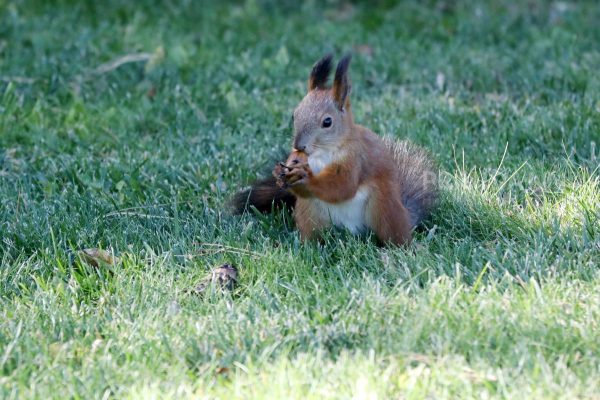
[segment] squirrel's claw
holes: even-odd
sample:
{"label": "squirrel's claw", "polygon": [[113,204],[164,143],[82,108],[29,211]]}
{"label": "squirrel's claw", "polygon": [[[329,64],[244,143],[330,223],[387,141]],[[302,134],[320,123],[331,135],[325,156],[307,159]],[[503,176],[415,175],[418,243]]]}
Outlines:
{"label": "squirrel's claw", "polygon": [[283,189],[287,188],[287,185],[285,181],[285,177],[287,172],[287,167],[286,165],[282,163],[278,163],[274,168],[272,173],[276,180],[276,185]]}
{"label": "squirrel's claw", "polygon": [[307,164],[302,164],[304,165],[294,168],[285,175],[285,179],[288,185],[295,186],[306,183],[306,179],[307,180],[311,174],[311,172]]}
{"label": "squirrel's claw", "polygon": [[307,178],[312,174],[308,163],[294,163],[291,167],[283,163],[278,163],[273,170],[273,175],[276,179],[277,185],[282,188],[285,189],[291,186],[297,186],[305,183]]}

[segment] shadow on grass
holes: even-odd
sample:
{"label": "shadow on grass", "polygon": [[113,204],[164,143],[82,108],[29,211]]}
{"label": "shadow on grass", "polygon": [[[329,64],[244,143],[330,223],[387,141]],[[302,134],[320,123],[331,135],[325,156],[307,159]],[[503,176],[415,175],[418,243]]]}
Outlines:
{"label": "shadow on grass", "polygon": [[[289,217],[285,214],[259,217],[262,229],[291,255],[289,262],[309,268],[319,266],[318,271],[339,283],[351,277],[359,278],[366,273],[393,286],[401,282],[424,285],[441,276],[450,276],[470,285],[479,280],[498,281],[509,275],[519,282],[526,282],[530,279],[557,275],[584,280],[592,279],[596,271],[593,260],[600,255],[599,179],[595,172],[563,166],[559,169],[538,170],[531,168],[524,169],[525,179],[518,182],[497,182],[476,171],[468,173],[458,172],[453,176],[448,175],[437,209],[424,227],[415,232],[415,244],[407,249],[377,246],[372,237],[357,238],[337,229],[327,232],[322,243],[309,243],[300,246]],[[536,176],[552,175],[551,182],[536,183]],[[289,238],[290,233],[294,239],[292,247]]]}

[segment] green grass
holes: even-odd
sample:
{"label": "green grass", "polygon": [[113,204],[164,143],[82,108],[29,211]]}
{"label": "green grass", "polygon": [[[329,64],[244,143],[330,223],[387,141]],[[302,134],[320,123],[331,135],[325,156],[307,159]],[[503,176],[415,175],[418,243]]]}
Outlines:
{"label": "green grass", "polygon": [[[600,179],[598,168],[600,144],[600,6],[594,1],[426,1],[342,3],[251,1],[219,6],[216,2],[56,2],[0,0],[0,398],[151,398],[156,397],[285,398],[597,398],[600,388]],[[441,165],[442,204],[410,249],[377,247],[372,241],[333,231],[322,244],[301,244],[288,216],[230,216],[222,208],[227,197],[269,167],[291,140],[290,114],[303,95],[311,64],[328,51],[355,53],[351,71],[355,120],[380,134],[408,138],[428,148]],[[185,293],[214,266],[230,261],[240,269],[240,285],[230,294],[199,297]],[[116,269],[94,268],[70,263],[76,250],[89,247],[110,248],[124,260]],[[143,60],[109,69],[110,63],[125,55],[146,53]]]}

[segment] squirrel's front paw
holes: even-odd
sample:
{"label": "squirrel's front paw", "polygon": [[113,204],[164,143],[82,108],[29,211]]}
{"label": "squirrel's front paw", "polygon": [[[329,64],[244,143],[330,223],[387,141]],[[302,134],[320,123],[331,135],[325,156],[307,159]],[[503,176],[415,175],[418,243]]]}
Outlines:
{"label": "squirrel's front paw", "polygon": [[286,188],[286,183],[284,178],[289,168],[282,163],[278,163],[274,168],[272,173],[276,180],[276,184],[281,188]]}
{"label": "squirrel's front paw", "polygon": [[313,196],[308,184],[313,174],[308,164],[304,164],[300,165],[297,165],[287,173],[285,174],[284,178],[286,187],[295,195],[299,197],[305,198],[309,198]]}
{"label": "squirrel's front paw", "polygon": [[279,162],[274,168],[273,175],[276,178],[276,182],[278,186],[285,189],[289,187],[292,187],[304,184],[313,173],[307,163],[299,163],[289,166]]}
{"label": "squirrel's front paw", "polygon": [[306,183],[306,181],[311,174],[310,169],[307,164],[302,164],[304,165],[295,166],[286,173],[283,178],[288,186],[297,186]]}

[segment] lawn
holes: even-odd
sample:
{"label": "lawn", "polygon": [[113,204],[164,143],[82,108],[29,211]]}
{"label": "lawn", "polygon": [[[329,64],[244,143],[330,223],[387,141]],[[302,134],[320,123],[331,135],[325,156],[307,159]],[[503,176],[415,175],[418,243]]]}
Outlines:
{"label": "lawn", "polygon": [[[600,5],[594,1],[418,1],[338,2],[249,0],[245,2],[175,1],[104,2],[0,0],[0,398],[381,398],[598,398],[600,391],[600,31]],[[340,230],[328,234],[323,243],[301,243],[288,214],[231,216],[224,204],[233,193],[269,169],[291,143],[290,115],[304,94],[311,65],[330,50],[339,57],[350,50],[354,56],[350,70],[355,120],[380,134],[409,139],[429,149],[439,164],[442,192],[439,206],[408,248],[378,247],[372,238],[355,238]],[[231,294],[210,289],[203,297],[189,292],[212,268],[228,262],[239,268],[239,282]],[[117,265],[88,266],[77,254],[83,248],[105,248],[121,258]]]}

